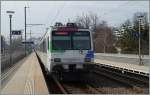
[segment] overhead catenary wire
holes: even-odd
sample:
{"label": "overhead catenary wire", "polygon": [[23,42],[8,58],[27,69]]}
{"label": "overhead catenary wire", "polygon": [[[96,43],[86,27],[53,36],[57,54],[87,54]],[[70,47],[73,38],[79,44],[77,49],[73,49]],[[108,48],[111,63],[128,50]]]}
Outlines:
{"label": "overhead catenary wire", "polygon": [[61,9],[57,10],[57,12],[55,16],[52,20],[50,25],[52,26],[52,25],[56,19],[57,19],[61,12],[61,10],[62,12],[66,4],[65,2],[60,8]]}
{"label": "overhead catenary wire", "polygon": [[[56,14],[52,20],[50,24],[50,26],[52,26],[52,24],[55,22],[59,15],[60,15],[61,11],[63,11],[64,7],[66,6],[66,3],[65,3],[60,7],[60,9],[58,9]],[[117,9],[122,6],[121,6],[126,5],[130,2],[128,1],[126,3],[122,4],[115,8],[115,9]],[[110,11],[113,11],[111,10],[106,13],[104,13],[105,16],[106,14],[110,13]],[[48,31],[47,31],[44,33],[44,36]],[[114,10],[114,9],[113,9]]]}
{"label": "overhead catenary wire", "polygon": [[[66,5],[66,3],[64,3],[57,11],[56,15],[54,17],[51,21],[50,26],[52,26],[52,25],[56,20],[59,16],[60,14],[63,10]],[[126,2],[118,6],[113,9],[109,10],[109,11],[104,13],[103,15],[107,15],[111,12],[115,12],[112,10],[116,10],[115,11],[119,9],[121,8],[119,7],[125,6],[131,2],[129,1]],[[45,35],[47,31],[43,34]]]}
{"label": "overhead catenary wire", "polygon": [[[65,2],[57,11],[56,15],[54,17],[51,22],[50,26],[52,26],[52,25],[58,17],[60,15],[61,11],[63,11],[64,8],[66,4]],[[46,28],[46,31],[41,39],[42,40],[44,36],[45,36],[48,31],[48,28]]]}
{"label": "overhead catenary wire", "polygon": [[[41,26],[41,25],[45,25],[45,24],[36,24],[37,23],[33,24],[30,22],[27,24],[27,27],[30,27],[30,32],[31,32],[32,29],[31,29],[33,26]],[[29,21],[32,21],[32,16],[31,16],[31,9],[33,9],[30,7],[30,8],[29,7],[27,12],[28,12],[28,19],[29,19]],[[44,33],[29,33],[29,34],[32,34],[32,35],[35,34],[35,35],[40,35]],[[28,2],[27,5],[28,7],[31,5]],[[27,34],[28,34],[28,33]]]}

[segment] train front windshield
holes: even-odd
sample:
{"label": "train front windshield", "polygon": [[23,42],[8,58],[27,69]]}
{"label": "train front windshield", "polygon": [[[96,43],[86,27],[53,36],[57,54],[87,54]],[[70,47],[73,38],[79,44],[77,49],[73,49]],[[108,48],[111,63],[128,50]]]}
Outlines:
{"label": "train front windshield", "polygon": [[68,31],[70,32],[63,32],[57,31],[53,31],[52,34],[52,49],[55,50],[87,50],[91,49],[91,45],[90,34],[88,31],[84,31],[72,32]]}
{"label": "train front windshield", "polygon": [[55,50],[68,50],[69,49],[70,51],[71,47],[71,43],[70,45],[71,41],[71,38],[69,33],[65,32],[63,32],[53,31],[52,34],[52,49]]}
{"label": "train front windshield", "polygon": [[81,50],[79,49],[83,50],[87,50],[91,48],[91,45],[90,42],[91,44],[90,39],[90,33],[85,31],[86,32],[74,32],[72,36],[73,42],[72,40],[73,45],[73,49],[77,50]]}

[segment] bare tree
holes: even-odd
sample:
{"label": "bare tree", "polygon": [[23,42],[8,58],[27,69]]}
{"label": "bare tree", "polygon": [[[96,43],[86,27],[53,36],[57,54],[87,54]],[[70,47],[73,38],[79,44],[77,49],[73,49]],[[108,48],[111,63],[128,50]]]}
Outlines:
{"label": "bare tree", "polygon": [[82,14],[82,16],[77,16],[76,18],[76,22],[78,25],[79,26],[83,28],[90,28],[91,23],[90,16],[89,18],[88,14]]}
{"label": "bare tree", "polygon": [[94,35],[95,35],[94,38],[95,36],[94,41],[95,51],[98,52],[103,52],[104,53],[109,52],[113,52],[114,48],[113,43],[114,45],[114,39],[113,32],[110,26],[109,28],[107,25],[107,22],[105,21],[101,21],[97,27],[96,31]]}
{"label": "bare tree", "polygon": [[93,32],[93,36],[94,48],[96,52],[111,52],[113,49],[114,48],[113,45],[114,41],[113,43],[113,33],[111,27],[108,27],[107,22],[105,21],[100,21],[97,15],[98,14],[91,13],[84,15],[83,13],[82,16],[77,16],[76,19],[76,23],[78,23],[78,27],[79,26],[83,28],[91,28],[92,32]]}
{"label": "bare tree", "polygon": [[93,32],[96,32],[97,26],[97,25],[99,22],[99,20],[97,14],[90,13],[89,16],[90,14],[90,20],[91,18],[92,26],[91,24]]}

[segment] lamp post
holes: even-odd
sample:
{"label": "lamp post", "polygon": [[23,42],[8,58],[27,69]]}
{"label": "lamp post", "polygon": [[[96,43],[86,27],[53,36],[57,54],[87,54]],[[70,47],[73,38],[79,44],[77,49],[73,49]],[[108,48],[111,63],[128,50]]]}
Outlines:
{"label": "lamp post", "polygon": [[[25,21],[25,43],[26,41],[26,8],[30,8],[25,6],[24,9]],[[26,55],[26,42],[25,44],[25,57]]]}
{"label": "lamp post", "polygon": [[142,63],[141,52],[141,29],[140,25],[141,27],[141,22],[144,16],[138,16],[139,28],[139,65],[140,65],[144,64]]}
{"label": "lamp post", "polygon": [[11,53],[12,49],[11,51],[12,45],[12,14],[16,13],[13,11],[7,11],[5,12],[9,14],[10,24],[10,46],[9,50],[10,56],[10,64],[12,64],[12,51]]}

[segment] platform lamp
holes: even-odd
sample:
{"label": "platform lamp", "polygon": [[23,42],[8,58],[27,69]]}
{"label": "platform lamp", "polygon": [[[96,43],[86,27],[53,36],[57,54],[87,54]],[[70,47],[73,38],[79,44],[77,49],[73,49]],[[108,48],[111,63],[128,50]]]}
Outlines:
{"label": "platform lamp", "polygon": [[12,45],[12,15],[16,12],[14,11],[6,11],[7,14],[9,14],[10,24],[10,46],[9,50],[10,56],[10,64],[12,64],[12,49],[11,51]]}
{"label": "platform lamp", "polygon": [[141,55],[141,23],[142,21],[144,16],[136,16],[138,17],[139,27],[139,65],[143,65]]}

